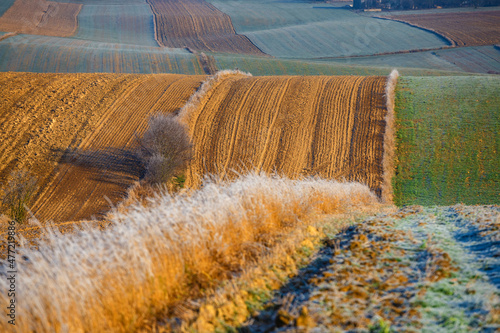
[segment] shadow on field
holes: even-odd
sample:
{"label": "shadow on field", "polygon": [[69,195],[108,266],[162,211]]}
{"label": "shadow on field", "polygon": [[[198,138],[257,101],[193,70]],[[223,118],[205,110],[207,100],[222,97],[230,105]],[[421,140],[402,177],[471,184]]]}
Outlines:
{"label": "shadow on field", "polygon": [[87,174],[91,174],[90,179],[106,183],[114,184],[120,186],[127,185],[131,182],[143,177],[145,172],[144,166],[141,161],[131,149],[109,148],[94,150],[76,150],[66,149],[63,153],[59,163],[73,166],[78,168]]}

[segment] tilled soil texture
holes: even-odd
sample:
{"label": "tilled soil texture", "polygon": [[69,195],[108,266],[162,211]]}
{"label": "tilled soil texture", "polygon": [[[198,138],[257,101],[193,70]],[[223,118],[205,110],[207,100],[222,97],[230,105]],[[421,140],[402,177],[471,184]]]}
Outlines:
{"label": "tilled soil texture", "polygon": [[349,76],[327,77],[244,77],[235,75],[225,78],[214,85],[203,98],[197,108],[190,113],[188,122],[195,149],[194,158],[187,173],[187,184],[197,187],[204,175],[211,174],[217,175],[223,179],[252,170],[270,173],[274,171],[291,178],[315,175],[326,178],[362,182],[381,195],[383,136],[385,128],[386,103],[384,93],[386,77],[365,77]]}
{"label": "tilled soil texture", "polygon": [[264,53],[258,48],[245,36],[236,34],[235,30],[229,16],[203,0],[187,0],[183,1],[171,0],[146,0],[151,5],[155,18],[155,29],[158,42],[164,46],[178,48],[188,48],[200,51],[205,51],[264,55]]}
{"label": "tilled soil texture", "polygon": [[128,187],[141,177],[142,167],[133,150],[136,132],[139,136],[146,128],[148,115],[157,112],[170,113],[180,108],[201,83],[203,76],[106,74],[49,74],[5,73],[0,76],[0,83],[4,88],[0,96],[0,132],[2,136],[0,143],[0,183],[6,183],[12,170],[25,168],[38,178],[39,191],[36,195],[32,210],[36,217],[43,222],[50,219],[56,222],[82,220],[98,216],[110,209],[110,202],[114,204],[122,199]]}
{"label": "tilled soil texture", "polygon": [[16,0],[14,4],[0,17],[0,31],[13,32],[28,34],[67,37],[73,35],[77,28],[77,16],[83,6],[80,4],[55,2],[43,0]]}
{"label": "tilled soil texture", "polygon": [[500,26],[498,23],[500,19],[500,11],[484,11],[486,12],[462,13],[446,13],[428,14],[406,15],[398,15],[390,18],[398,21],[402,21],[434,31],[453,41],[458,46],[467,46],[494,45],[500,43]]}
{"label": "tilled soil texture", "polygon": [[[325,240],[325,248],[318,254],[318,258],[278,292],[264,311],[248,321],[243,330],[248,332],[291,331],[329,332],[334,331],[365,331],[432,332],[469,331],[494,332],[500,329],[499,275],[500,263],[496,254],[498,250],[498,225],[500,221],[500,206],[473,207],[461,206],[425,208],[418,206],[411,206],[389,215],[371,218],[360,224],[348,228],[333,238]],[[485,226],[489,232],[480,231]]]}

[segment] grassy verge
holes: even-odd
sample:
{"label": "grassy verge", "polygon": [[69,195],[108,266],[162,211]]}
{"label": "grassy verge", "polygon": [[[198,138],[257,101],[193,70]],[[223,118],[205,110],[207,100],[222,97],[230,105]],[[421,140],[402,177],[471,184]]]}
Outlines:
{"label": "grassy verge", "polygon": [[497,108],[500,103],[500,78],[492,76],[478,77],[404,77],[400,79],[396,94],[396,113],[397,147],[396,176],[394,180],[395,202],[398,205],[419,204],[424,205],[447,205],[456,203],[477,204],[498,203],[500,199],[500,161],[498,154],[500,143],[500,115]]}
{"label": "grassy verge", "polygon": [[[17,314],[23,319],[16,328],[21,332],[98,331],[131,332],[149,328],[161,319],[180,317],[190,300],[201,297],[273,253],[294,246],[288,236],[299,230],[305,230],[318,214],[342,214],[355,211],[374,212],[381,208],[377,197],[364,186],[357,184],[344,184],[318,179],[294,180],[250,175],[229,184],[205,183],[202,189],[191,194],[172,197],[166,192],[150,200],[147,208],[140,205],[129,208],[128,213],[117,213],[112,221],[114,225],[102,231],[89,228],[77,234],[62,237],[55,231],[34,251],[24,248],[18,250],[19,257],[23,256],[26,260],[18,263],[19,283],[24,286],[17,296],[26,301]],[[7,294],[0,296],[0,302],[8,303]],[[0,324],[0,330],[8,330],[5,322]],[[2,288],[8,288],[5,278],[0,284]]]}

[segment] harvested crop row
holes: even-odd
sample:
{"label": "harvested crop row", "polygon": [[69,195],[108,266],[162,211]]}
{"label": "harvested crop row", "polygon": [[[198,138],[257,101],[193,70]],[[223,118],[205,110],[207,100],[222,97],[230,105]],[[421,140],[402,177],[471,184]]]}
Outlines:
{"label": "harvested crop row", "polygon": [[0,131],[2,138],[0,145],[0,183],[6,183],[11,171],[23,168],[30,170],[38,178],[40,188],[44,188],[49,181],[50,175],[57,163],[68,147],[76,147],[79,143],[92,128],[103,112],[110,103],[120,92],[120,87],[127,78],[123,75],[108,76],[103,78],[93,74],[64,76],[51,74],[11,73],[2,73],[0,77],[0,83],[4,88],[1,93],[0,106]]}
{"label": "harvested crop row", "polygon": [[148,116],[156,112],[170,113],[181,107],[201,82],[202,76],[155,75],[153,76],[138,76],[127,82],[127,88],[105,112],[93,132],[85,138],[75,151],[68,153],[62,161],[62,166],[55,176],[51,185],[34,206],[34,213],[43,220],[50,219],[60,221],[86,219],[106,212],[110,207],[108,200],[116,204],[126,193],[126,189],[141,177],[142,166],[132,150],[135,136],[145,130]]}
{"label": "harvested crop row", "polygon": [[135,132],[144,130],[148,114],[157,111],[172,112],[182,106],[204,77],[171,75],[57,74],[4,73],[0,77],[0,84],[5,87],[0,96],[0,132],[3,138],[0,143],[0,183],[6,183],[12,170],[25,168],[38,178],[40,191],[35,195],[37,199],[32,209],[36,217],[43,221],[49,219],[60,221],[86,219],[109,209],[107,198],[116,203],[125,194],[127,187],[140,177],[140,162],[128,150],[133,141]]}
{"label": "harvested crop row", "polygon": [[408,15],[398,15],[391,18],[398,21],[402,21],[428,29],[432,30],[455,42],[457,46],[468,46],[491,45],[500,43],[500,26],[498,23],[500,19],[500,11],[484,11],[486,12],[463,13],[444,13],[430,14]]}
{"label": "harvested crop row", "polygon": [[252,77],[230,76],[214,87],[191,113],[187,120],[195,147],[194,158],[188,170],[188,185],[197,186],[205,174],[218,174],[221,178],[234,176],[236,172],[251,170],[270,172],[276,171],[289,177],[298,177],[302,175],[316,175],[327,178],[342,179],[364,183],[381,195],[383,139],[385,128],[384,117],[386,113],[384,93],[386,77],[357,77],[353,76],[325,77]]}
{"label": "harvested crop row", "polygon": [[43,0],[16,0],[14,4],[0,17],[0,31],[16,32],[20,33],[64,37],[73,35],[77,28],[77,16],[83,6],[79,4],[61,3]]}
{"label": "harvested crop row", "polygon": [[246,36],[236,34],[235,30],[232,24],[230,17],[220,11],[212,5],[202,0],[188,0],[184,1],[166,0],[148,0],[155,16],[156,34],[158,42],[162,45],[177,48],[184,48],[188,47],[197,50],[219,52],[240,53],[264,55]]}

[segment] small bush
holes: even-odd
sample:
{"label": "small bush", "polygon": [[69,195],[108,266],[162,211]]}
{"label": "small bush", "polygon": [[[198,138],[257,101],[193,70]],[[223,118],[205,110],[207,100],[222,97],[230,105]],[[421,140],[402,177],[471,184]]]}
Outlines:
{"label": "small bush", "polygon": [[192,145],[188,134],[185,127],[177,121],[176,117],[172,115],[166,115],[158,114],[150,117],[148,122],[149,126],[142,138],[139,139],[139,156],[143,161],[146,168],[146,173],[145,178],[149,183],[156,184],[167,183],[183,169],[191,158],[192,154]]}
{"label": "small bush", "polygon": [[37,189],[37,179],[31,175],[28,171],[23,169],[21,170],[12,172],[10,176],[10,180],[7,184],[1,199],[2,207],[2,211],[13,220],[19,223],[23,223],[27,218],[28,213],[27,206]]}

